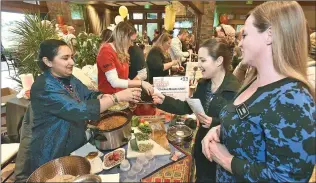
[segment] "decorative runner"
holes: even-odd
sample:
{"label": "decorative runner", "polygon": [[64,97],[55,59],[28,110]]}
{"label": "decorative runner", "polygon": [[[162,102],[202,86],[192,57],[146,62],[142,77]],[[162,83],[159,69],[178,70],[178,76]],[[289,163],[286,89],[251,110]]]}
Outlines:
{"label": "decorative runner", "polygon": [[191,160],[191,156],[190,155],[181,158],[177,161],[166,165],[160,168],[149,175],[142,179],[141,178],[141,182],[191,182],[190,178],[192,162]]}

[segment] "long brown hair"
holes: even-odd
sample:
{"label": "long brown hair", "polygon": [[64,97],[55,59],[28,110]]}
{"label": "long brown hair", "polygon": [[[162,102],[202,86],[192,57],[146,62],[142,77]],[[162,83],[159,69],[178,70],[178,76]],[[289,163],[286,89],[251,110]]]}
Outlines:
{"label": "long brown hair", "polygon": [[171,39],[171,35],[167,33],[162,33],[164,34],[160,35],[156,42],[154,43],[153,48],[155,47],[160,49],[161,51],[164,55],[166,59],[165,58],[165,62],[167,62],[171,61],[170,58],[170,57],[169,53],[164,50],[163,48],[163,44],[167,42]]}
{"label": "long brown hair", "polygon": [[129,62],[129,58],[128,50],[129,48],[132,44],[131,36],[134,34],[136,34],[136,30],[132,25],[127,22],[120,22],[115,28],[113,32],[112,33],[114,44],[118,57],[119,60],[124,63],[125,62]]}
{"label": "long brown hair", "polygon": [[223,66],[226,72],[229,72],[231,69],[231,65],[233,53],[234,45],[235,47],[233,40],[226,38],[215,38],[207,40],[201,44],[200,48],[206,48],[208,51],[209,56],[211,56],[215,61],[218,57],[222,56],[223,58]]}
{"label": "long brown hair", "polygon": [[[278,73],[298,80],[306,84],[314,99],[315,99],[315,94],[307,78],[307,57],[308,55],[306,21],[302,7],[295,1],[270,1],[262,4],[253,9],[250,13],[254,18],[254,22],[253,25],[257,28],[259,32],[264,32],[271,26],[273,37],[272,43],[273,63],[274,67]],[[252,79],[248,79],[250,82]],[[245,83],[246,86],[249,83]]]}

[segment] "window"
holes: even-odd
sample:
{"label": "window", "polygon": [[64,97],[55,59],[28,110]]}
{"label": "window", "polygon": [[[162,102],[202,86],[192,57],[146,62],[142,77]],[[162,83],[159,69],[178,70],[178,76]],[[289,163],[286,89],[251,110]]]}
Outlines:
{"label": "window", "polygon": [[162,13],[162,19],[166,18],[165,17],[165,13]]}
{"label": "window", "polygon": [[158,19],[158,14],[156,13],[147,13],[147,19]]}
{"label": "window", "polygon": [[10,30],[14,29],[16,25],[16,21],[21,21],[25,19],[25,17],[23,13],[15,13],[5,12],[1,12],[1,41],[5,49],[11,48],[16,44],[17,44],[15,37],[16,37]]}
{"label": "window", "polygon": [[158,24],[156,23],[147,23],[147,35],[150,37],[151,41],[154,37],[154,31],[158,28]]}
{"label": "window", "polygon": [[134,20],[143,19],[143,13],[133,13],[133,18]]}
{"label": "window", "polygon": [[83,18],[83,9],[82,5],[76,4],[70,4],[71,12],[71,18],[74,20],[82,20]]}
{"label": "window", "polygon": [[34,4],[35,5],[39,5],[39,1],[33,1],[27,0],[29,1],[22,1],[25,3]]}
{"label": "window", "polygon": [[186,28],[184,29],[192,28],[193,22],[188,20],[184,20],[186,21],[176,21],[174,27],[175,28]]}
{"label": "window", "polygon": [[138,34],[138,35],[142,36],[142,24],[135,24],[134,26]]}

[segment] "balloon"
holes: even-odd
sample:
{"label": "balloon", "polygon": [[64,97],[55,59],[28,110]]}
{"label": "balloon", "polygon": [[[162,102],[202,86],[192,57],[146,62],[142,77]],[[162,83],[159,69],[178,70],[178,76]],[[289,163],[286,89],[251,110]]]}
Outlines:
{"label": "balloon", "polygon": [[123,21],[123,18],[119,15],[118,14],[115,18],[115,23],[116,25]]}
{"label": "balloon", "polygon": [[119,13],[123,19],[128,15],[128,10],[126,6],[120,6],[119,11]]}
{"label": "balloon", "polygon": [[224,14],[220,16],[220,23],[223,24],[228,24],[228,16],[225,14]]}

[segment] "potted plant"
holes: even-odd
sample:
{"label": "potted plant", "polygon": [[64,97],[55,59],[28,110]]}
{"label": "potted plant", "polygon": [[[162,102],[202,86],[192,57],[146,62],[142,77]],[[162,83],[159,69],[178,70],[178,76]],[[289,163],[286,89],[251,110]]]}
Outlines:
{"label": "potted plant", "polygon": [[96,59],[99,49],[101,40],[100,37],[92,33],[88,34],[85,32],[80,32],[76,38],[75,51],[76,51],[75,58],[76,66],[80,68],[81,68],[87,65],[93,65],[96,63]]}
{"label": "potted plant", "polygon": [[61,7],[63,6],[61,5],[60,5],[57,10],[56,15],[56,20],[58,24],[63,25],[65,24],[64,21],[63,13]]}
{"label": "potted plant", "polygon": [[18,76],[22,74],[32,73],[35,78],[42,73],[39,67],[37,62],[38,54],[39,47],[41,42],[48,39],[58,39],[57,34],[51,22],[44,20],[42,20],[39,13],[25,13],[25,19],[20,21],[16,22],[16,26],[11,32],[15,34],[17,42],[15,44],[14,49],[16,52],[14,56],[16,57],[16,66],[18,71],[17,75],[11,78],[16,81],[20,83],[20,79]]}

